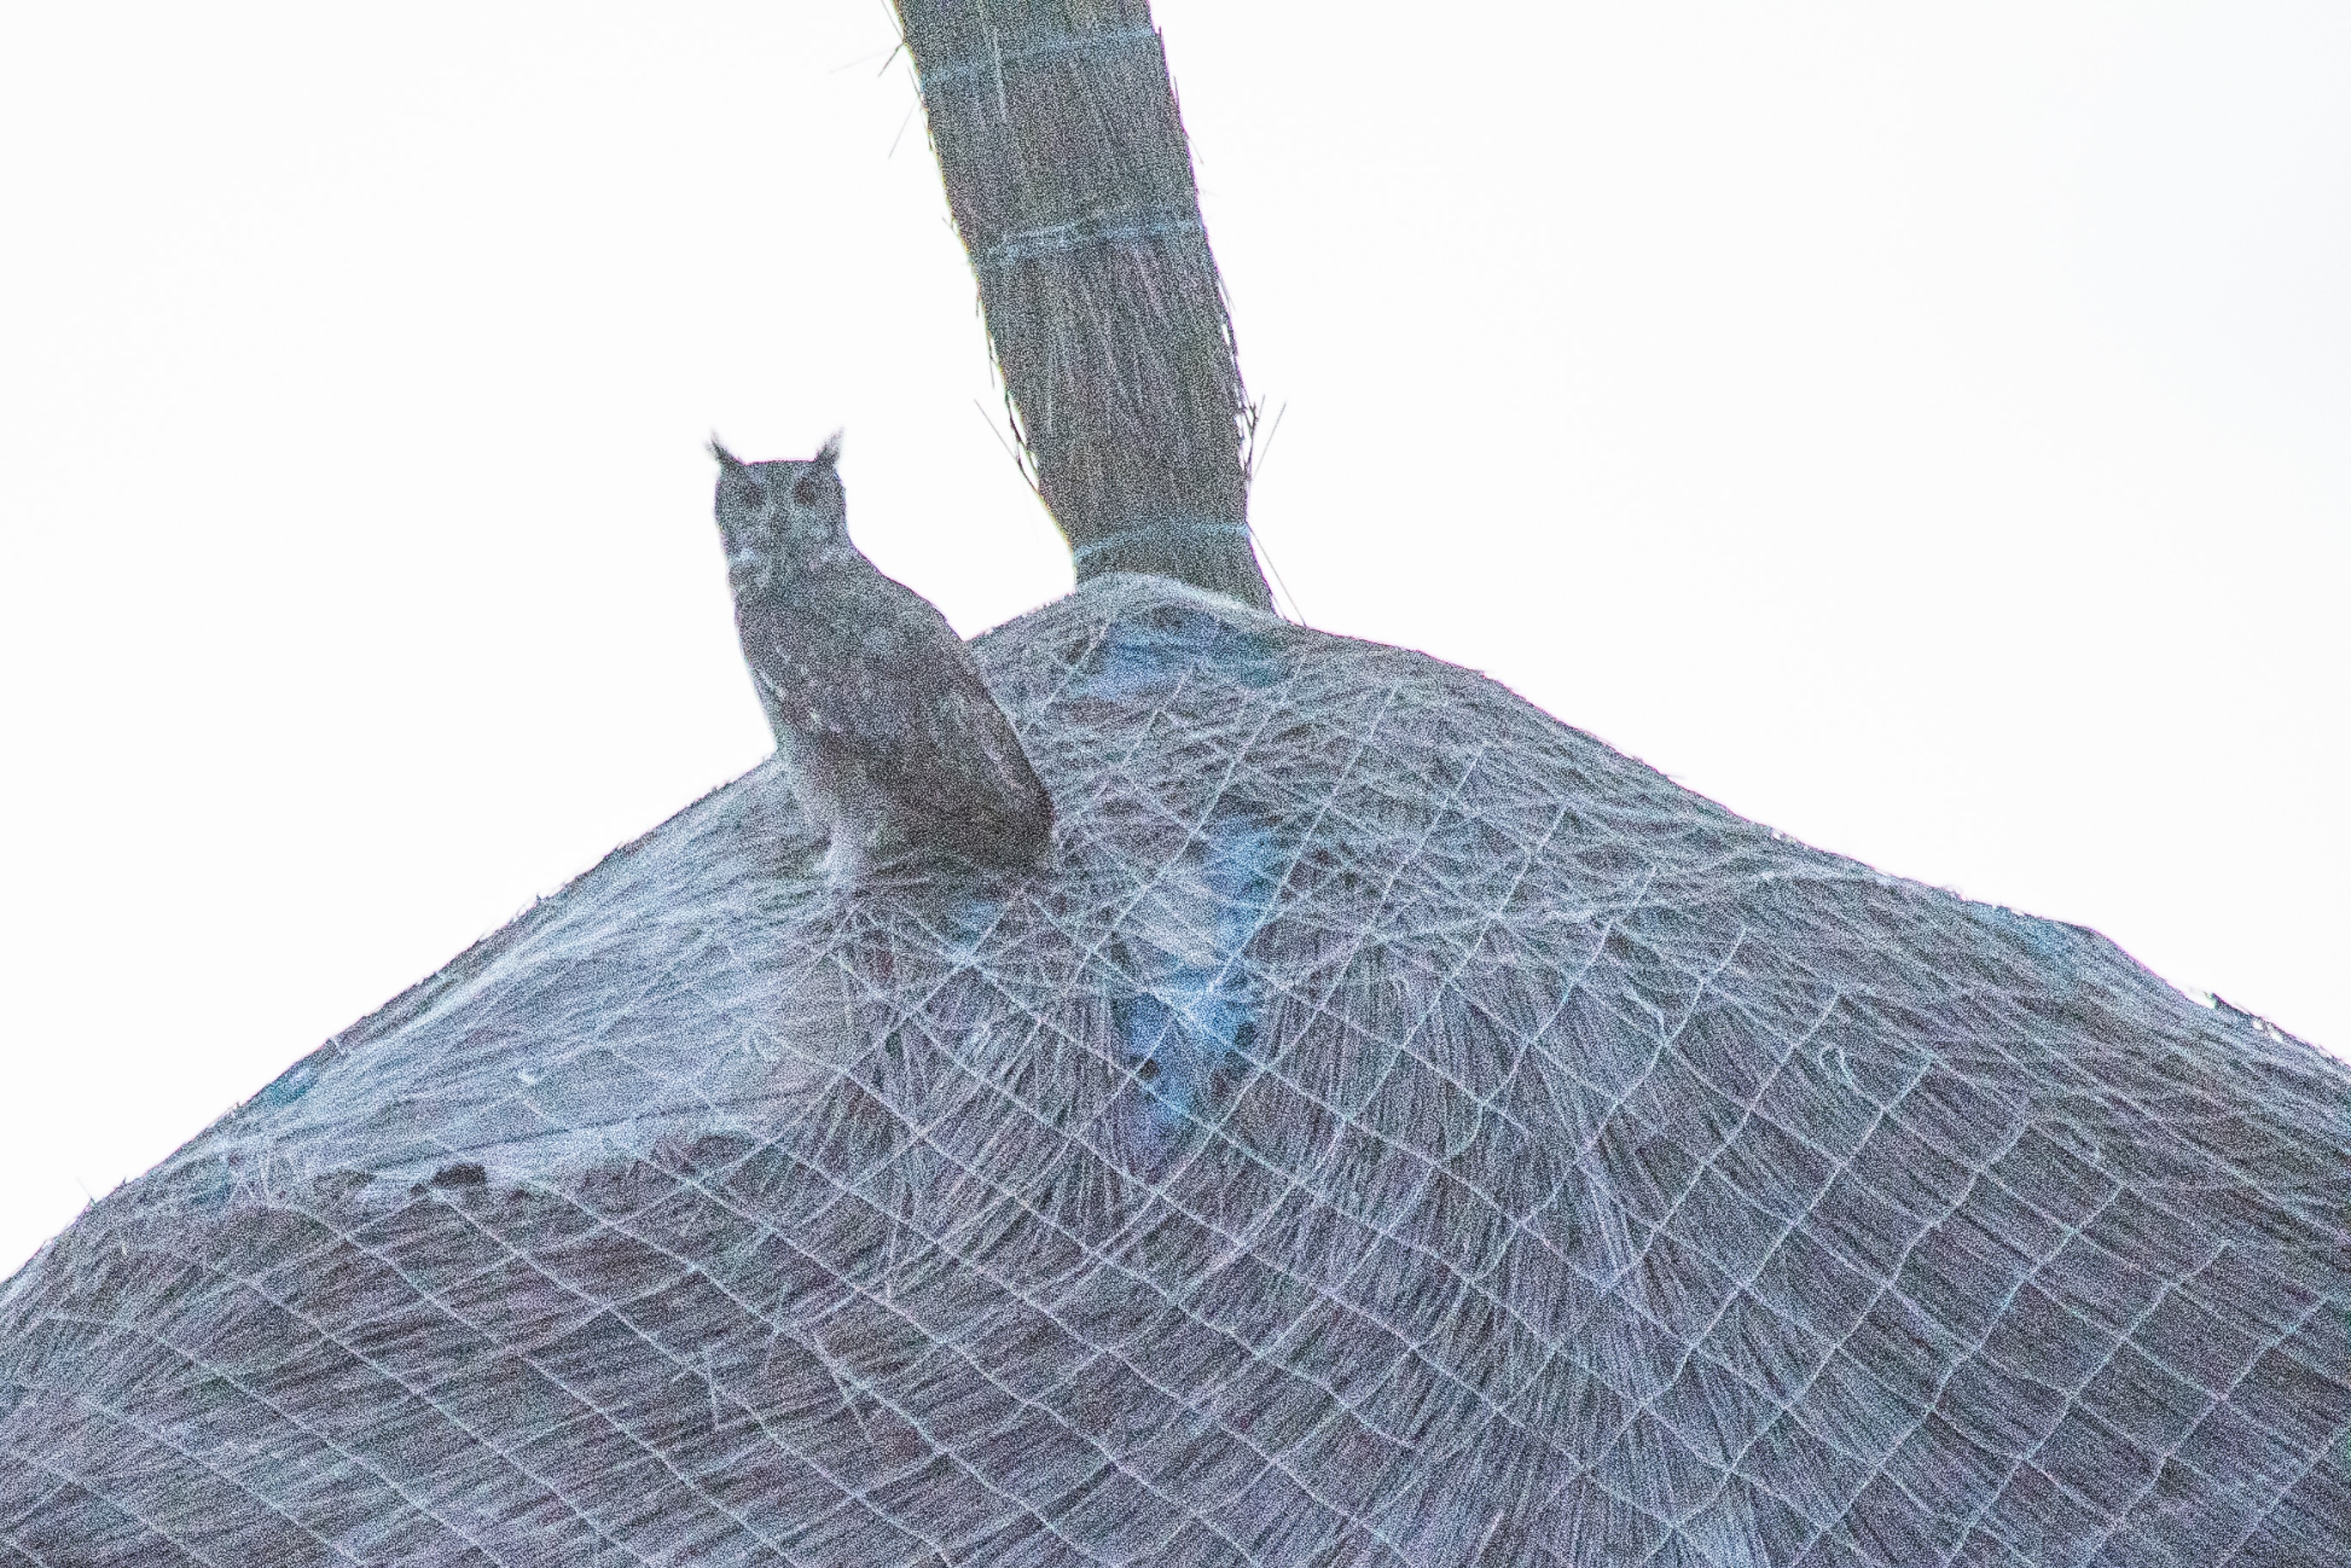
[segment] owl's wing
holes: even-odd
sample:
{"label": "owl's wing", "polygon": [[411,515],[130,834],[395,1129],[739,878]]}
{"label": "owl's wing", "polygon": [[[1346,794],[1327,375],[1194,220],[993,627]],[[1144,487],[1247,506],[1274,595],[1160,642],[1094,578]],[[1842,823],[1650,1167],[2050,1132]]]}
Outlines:
{"label": "owl's wing", "polygon": [[852,761],[916,838],[933,838],[983,859],[1019,858],[1041,846],[1050,831],[1052,808],[1011,727],[981,679],[966,646],[934,605],[869,567],[813,592],[797,595],[745,628],[746,652],[773,716],[795,735],[795,745],[820,747],[838,760]]}

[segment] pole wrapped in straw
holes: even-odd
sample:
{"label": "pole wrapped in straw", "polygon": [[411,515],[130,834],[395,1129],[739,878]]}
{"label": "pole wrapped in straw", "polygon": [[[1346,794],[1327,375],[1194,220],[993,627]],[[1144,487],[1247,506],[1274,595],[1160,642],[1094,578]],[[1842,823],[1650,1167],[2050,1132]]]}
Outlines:
{"label": "pole wrapped in straw", "polygon": [[1161,574],[1267,609],[1272,602],[1249,539],[1244,435],[1254,421],[1240,379],[1230,317],[1205,232],[1186,138],[1160,39],[1144,0],[893,0],[917,77],[952,214],[977,275],[982,312],[1006,390],[1008,412],[1039,492],[1071,546],[1079,580],[1121,570]]}

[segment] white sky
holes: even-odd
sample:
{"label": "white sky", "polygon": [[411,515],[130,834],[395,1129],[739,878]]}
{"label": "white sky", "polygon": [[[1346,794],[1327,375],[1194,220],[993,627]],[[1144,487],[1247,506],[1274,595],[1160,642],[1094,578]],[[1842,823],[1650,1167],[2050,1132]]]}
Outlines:
{"label": "white sky", "polygon": [[[1252,388],[1286,413],[1256,498],[1260,537],[1306,620],[1468,664],[1736,810],[1890,871],[2104,930],[2157,970],[2337,1048],[2351,1046],[2351,6],[2320,4],[1500,4],[1471,9],[1160,0]],[[984,340],[885,10],[878,4],[214,4],[0,9],[0,804],[9,838],[0,922],[0,1270],[301,1055],[598,857],[763,756],[768,741],[735,650],[700,443],[714,427],[747,456],[799,455],[846,423],[853,529],[874,558],[975,632],[1066,591],[1068,559],[999,446]]]}

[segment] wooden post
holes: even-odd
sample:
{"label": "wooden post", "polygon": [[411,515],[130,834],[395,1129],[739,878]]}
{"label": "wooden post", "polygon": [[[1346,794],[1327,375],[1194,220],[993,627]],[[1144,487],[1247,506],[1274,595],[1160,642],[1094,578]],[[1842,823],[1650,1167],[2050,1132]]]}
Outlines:
{"label": "wooden post", "polygon": [[952,214],[977,277],[980,303],[1014,423],[1040,494],[1071,548],[1079,580],[1118,570],[1165,575],[1268,609],[1272,602],[1249,539],[1243,434],[1251,423],[1227,307],[1201,218],[1186,135],[1147,0],[893,0],[916,73]]}

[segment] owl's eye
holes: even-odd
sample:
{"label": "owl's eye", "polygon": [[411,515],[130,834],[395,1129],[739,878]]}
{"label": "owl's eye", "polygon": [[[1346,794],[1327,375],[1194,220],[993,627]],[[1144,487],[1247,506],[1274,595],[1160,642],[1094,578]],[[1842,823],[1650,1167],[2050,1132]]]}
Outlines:
{"label": "owl's eye", "polygon": [[767,486],[753,482],[745,486],[740,494],[743,504],[751,510],[765,508],[768,497]]}
{"label": "owl's eye", "polygon": [[820,494],[820,486],[816,475],[811,473],[802,475],[795,486],[792,497],[801,507],[812,507],[817,504]]}

